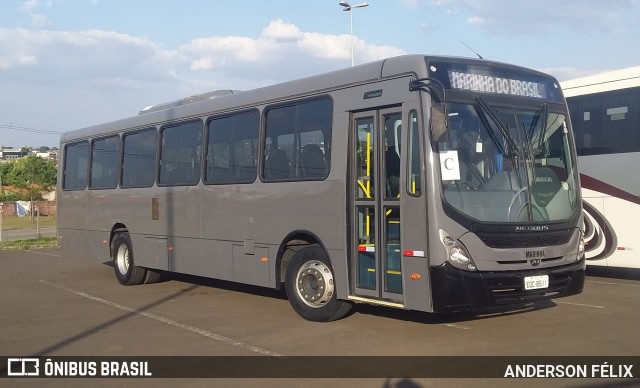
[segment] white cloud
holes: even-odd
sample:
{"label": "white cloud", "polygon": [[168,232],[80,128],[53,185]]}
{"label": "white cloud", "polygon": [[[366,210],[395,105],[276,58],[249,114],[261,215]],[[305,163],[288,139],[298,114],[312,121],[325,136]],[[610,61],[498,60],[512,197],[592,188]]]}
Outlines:
{"label": "white cloud", "polygon": [[[196,71],[229,71],[236,75],[238,66],[247,71],[246,77],[258,77],[262,78],[266,75],[272,79],[289,80],[288,74],[296,67],[301,68],[303,76],[311,73],[304,74],[304,69],[318,69],[318,60],[344,60],[345,66],[351,57],[351,35],[333,35],[301,31],[297,26],[278,19],[270,22],[262,31],[260,36],[255,38],[231,36],[203,38],[197,39],[183,46],[178,51],[190,60],[190,69]],[[365,62],[405,53],[400,49],[389,46],[370,45],[363,40],[354,38],[354,49],[359,62]],[[331,69],[336,65],[327,63],[326,71]]]}
{"label": "white cloud", "polygon": [[[45,15],[36,12],[36,10],[41,4],[36,0],[25,0],[20,3],[19,11],[24,13],[31,18],[31,23],[32,27],[38,29],[42,29],[50,27],[50,24],[47,19]],[[50,7],[54,4],[50,1],[46,3],[45,2],[45,6]]]}
{"label": "white cloud", "polygon": [[[103,30],[69,31],[10,29],[0,29],[0,107],[0,122],[14,122],[40,128],[67,130],[134,115],[143,107],[215,89],[249,89],[329,71],[350,65],[351,40],[349,35],[336,35],[306,32],[293,24],[278,19],[270,22],[257,37],[237,36],[217,36],[200,38],[171,49],[147,38]],[[396,47],[370,44],[356,37],[354,43],[356,62],[362,63],[404,53]],[[34,2],[23,2],[26,11],[34,9],[38,4]]]}
{"label": "white cloud", "polygon": [[243,37],[214,37],[212,38],[202,38],[194,40],[190,43],[181,47],[179,51],[186,57],[190,58],[191,62],[190,66],[191,70],[208,70],[222,68],[229,66],[233,66],[234,62],[250,62],[257,61],[260,57],[261,53],[268,49],[251,38]]}
{"label": "white cloud", "polygon": [[484,18],[477,16],[472,16],[467,20],[468,24],[474,25],[481,26],[481,27],[487,24],[486,20]]}
{"label": "white cloud", "polygon": [[302,35],[302,33],[298,27],[293,24],[287,23],[280,19],[276,19],[278,20],[271,21],[269,25],[263,30],[261,36],[266,39],[283,40],[294,40],[299,39]]}
{"label": "white cloud", "polygon": [[38,1],[36,0],[25,0],[21,2],[19,9],[19,10],[28,14],[33,14],[34,10],[38,5]]}
{"label": "white cloud", "polygon": [[[328,35],[316,33],[307,33],[304,38],[298,43],[298,47],[305,53],[314,57],[328,59],[349,59],[351,55],[351,35]],[[354,47],[358,45],[359,40],[354,40]]]}
{"label": "white cloud", "polygon": [[0,79],[11,74],[21,74],[28,84],[31,80],[63,87],[71,85],[85,85],[93,80],[108,78],[129,78],[133,80],[144,80],[153,75],[156,79],[165,75],[178,62],[176,53],[165,50],[160,46],[146,39],[108,31],[92,30],[78,32],[14,30],[0,29],[0,67],[6,70],[0,75]]}

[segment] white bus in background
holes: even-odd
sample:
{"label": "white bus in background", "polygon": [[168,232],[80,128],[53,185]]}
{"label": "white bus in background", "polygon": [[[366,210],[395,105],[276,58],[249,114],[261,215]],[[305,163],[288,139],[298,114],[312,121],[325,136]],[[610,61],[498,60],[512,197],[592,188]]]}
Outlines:
{"label": "white bus in background", "polygon": [[562,86],[567,102],[575,135],[585,214],[587,264],[594,265],[616,267],[640,268],[640,236],[638,224],[640,217],[640,121],[640,66],[562,82]]}

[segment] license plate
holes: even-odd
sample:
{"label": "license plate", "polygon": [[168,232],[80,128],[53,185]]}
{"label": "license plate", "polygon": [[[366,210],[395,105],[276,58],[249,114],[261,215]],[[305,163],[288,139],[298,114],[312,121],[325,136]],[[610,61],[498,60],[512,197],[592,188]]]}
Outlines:
{"label": "license plate", "polygon": [[539,276],[530,276],[524,278],[524,282],[525,290],[541,289],[549,287],[549,275],[541,275]]}

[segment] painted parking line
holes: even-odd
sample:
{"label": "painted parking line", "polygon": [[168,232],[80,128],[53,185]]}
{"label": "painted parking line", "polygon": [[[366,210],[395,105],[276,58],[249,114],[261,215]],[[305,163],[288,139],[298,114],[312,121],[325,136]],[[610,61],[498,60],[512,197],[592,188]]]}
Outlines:
{"label": "painted parking line", "polygon": [[46,252],[37,251],[29,250],[25,250],[25,252],[27,252],[35,254],[51,256],[56,257],[63,257],[63,256]]}
{"label": "painted parking line", "polygon": [[560,304],[565,304],[575,306],[582,307],[599,308],[597,309],[605,308],[605,306],[597,305],[585,304],[581,303],[577,303],[562,301],[554,301],[555,303]]}
{"label": "painted parking line", "polygon": [[472,328],[470,327],[453,323],[446,323],[440,325],[445,326],[452,328],[460,329],[464,330],[468,330]]}
{"label": "painted parking line", "polygon": [[69,292],[81,297],[131,313],[150,319],[197,334],[234,347],[267,356],[281,357],[285,355],[252,345],[206,330],[193,326],[184,324],[171,319],[147,312],[134,308],[116,303],[103,298],[98,297],[61,285],[56,284],[43,280],[39,280],[38,282],[55,288]]}
{"label": "painted parking line", "polygon": [[593,281],[586,281],[587,283],[591,283],[609,285],[623,286],[630,287],[640,287],[640,284],[635,284],[619,283],[613,282]]}

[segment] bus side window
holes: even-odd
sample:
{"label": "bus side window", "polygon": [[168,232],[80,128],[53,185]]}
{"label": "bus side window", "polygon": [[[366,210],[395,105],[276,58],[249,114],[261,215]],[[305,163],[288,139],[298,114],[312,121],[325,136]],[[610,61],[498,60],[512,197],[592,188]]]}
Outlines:
{"label": "bus side window", "polygon": [[92,157],[91,161],[90,188],[104,189],[116,187],[119,179],[118,172],[118,167],[120,151],[120,138],[117,136],[110,136],[112,137],[94,140],[91,145],[91,149]]}
{"label": "bus side window", "polygon": [[83,189],[87,186],[89,167],[89,144],[87,141],[84,141],[73,144],[65,145],[64,167],[63,174],[63,189],[68,190],[74,190]]}
{"label": "bus side window", "polygon": [[123,154],[121,180],[121,187],[151,187],[155,180],[156,166],[157,130],[151,129],[123,135]]}
{"label": "bus side window", "polygon": [[266,161],[265,170],[265,177],[271,179],[286,179],[291,177],[291,163],[285,151],[281,149],[273,149],[269,154]]}
{"label": "bus side window", "polygon": [[207,152],[205,160],[205,172],[204,183],[211,184],[249,183],[254,181],[256,176],[256,165],[257,143],[259,127],[259,114],[256,109],[227,116],[213,118],[208,122]]}
{"label": "bus side window", "polygon": [[159,181],[162,184],[173,185],[193,185],[198,183],[200,176],[200,165],[202,122],[198,120],[166,127],[161,132],[160,174]]}
{"label": "bus side window", "polygon": [[319,177],[323,177],[327,175],[327,165],[324,154],[319,145],[315,144],[307,144],[303,146],[301,155],[302,167],[305,177],[312,178]]}
{"label": "bus side window", "polygon": [[333,109],[332,102],[328,97],[319,99],[303,101],[290,105],[266,109],[265,140],[263,146],[264,152],[263,177],[267,180],[322,180],[329,174],[330,160],[331,134]]}

